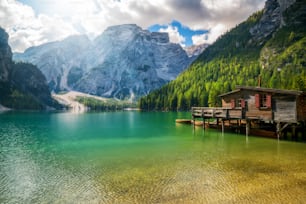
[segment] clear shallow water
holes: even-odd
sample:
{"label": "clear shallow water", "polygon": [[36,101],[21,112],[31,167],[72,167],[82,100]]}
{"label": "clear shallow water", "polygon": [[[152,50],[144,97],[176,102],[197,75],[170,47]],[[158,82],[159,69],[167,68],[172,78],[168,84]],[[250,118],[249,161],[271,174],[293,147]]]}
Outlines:
{"label": "clear shallow water", "polygon": [[176,118],[188,118],[190,113],[159,113],[118,112],[114,113],[88,113],[84,114],[62,113],[0,113],[0,203],[303,203],[306,199],[306,144],[245,136],[233,134],[223,134],[216,130],[204,130],[200,128],[194,129],[188,125],[178,125],[174,122]]}

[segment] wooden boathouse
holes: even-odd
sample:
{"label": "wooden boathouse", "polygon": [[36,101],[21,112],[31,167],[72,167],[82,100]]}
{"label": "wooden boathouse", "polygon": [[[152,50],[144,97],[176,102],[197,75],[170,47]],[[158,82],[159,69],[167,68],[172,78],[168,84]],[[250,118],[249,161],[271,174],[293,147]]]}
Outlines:
{"label": "wooden boathouse", "polygon": [[192,115],[194,123],[196,118],[203,118],[203,126],[205,129],[205,120],[216,119],[216,125],[221,126],[223,132],[226,123],[229,127],[244,128],[247,135],[252,134],[259,130],[273,132],[273,136],[279,138],[281,137],[286,138],[288,133],[294,138],[296,138],[300,135],[302,135],[303,140],[306,140],[305,130],[306,118],[306,92],[290,90],[275,89],[258,87],[237,86],[236,90],[220,95],[222,102],[222,107],[192,107]]}

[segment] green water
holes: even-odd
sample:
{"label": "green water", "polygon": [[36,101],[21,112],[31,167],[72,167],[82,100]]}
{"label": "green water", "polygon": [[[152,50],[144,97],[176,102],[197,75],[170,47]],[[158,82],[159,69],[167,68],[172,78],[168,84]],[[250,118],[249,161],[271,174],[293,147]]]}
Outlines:
{"label": "green water", "polygon": [[217,130],[204,130],[200,128],[194,129],[188,125],[178,125],[174,122],[176,118],[190,118],[190,113],[151,113],[131,112],[97,113],[76,114],[70,113],[13,113],[0,113],[0,203],[304,203],[306,199],[306,144],[232,134],[223,134]]}

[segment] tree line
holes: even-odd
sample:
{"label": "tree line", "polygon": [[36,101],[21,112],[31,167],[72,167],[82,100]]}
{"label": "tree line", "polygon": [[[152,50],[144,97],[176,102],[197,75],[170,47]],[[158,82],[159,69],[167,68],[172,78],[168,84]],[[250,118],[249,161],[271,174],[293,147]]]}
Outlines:
{"label": "tree line", "polygon": [[[249,31],[259,20],[264,12],[260,11],[251,16],[247,20],[219,38],[216,42],[205,50],[192,65],[175,79],[161,88],[152,92],[139,100],[139,107],[143,110],[167,110],[171,111],[188,110],[193,106],[220,106],[221,102],[218,95],[234,90],[236,85],[253,86],[259,86],[259,81],[262,87],[287,89],[302,90],[306,90],[306,51],[306,28],[305,21],[301,20],[302,26],[293,21],[280,29],[272,36],[268,36],[263,43],[254,41]],[[294,21],[298,21],[301,17],[297,16]],[[289,11],[288,17],[292,16]],[[291,12],[299,13],[295,10]],[[300,9],[294,7],[292,9]]]}

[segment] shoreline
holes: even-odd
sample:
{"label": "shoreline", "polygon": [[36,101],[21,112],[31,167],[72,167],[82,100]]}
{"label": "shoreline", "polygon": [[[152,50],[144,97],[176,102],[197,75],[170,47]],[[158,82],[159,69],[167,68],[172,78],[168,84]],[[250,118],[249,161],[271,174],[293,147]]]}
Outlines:
{"label": "shoreline", "polygon": [[11,109],[6,107],[0,104],[0,112],[3,112],[13,110]]}
{"label": "shoreline", "polygon": [[67,110],[70,111],[78,113],[85,112],[88,108],[84,105],[80,103],[75,100],[77,96],[79,96],[86,95],[78,92],[70,91],[70,92],[63,94],[52,94],[52,98],[53,98],[61,104],[68,106],[71,109]]}

